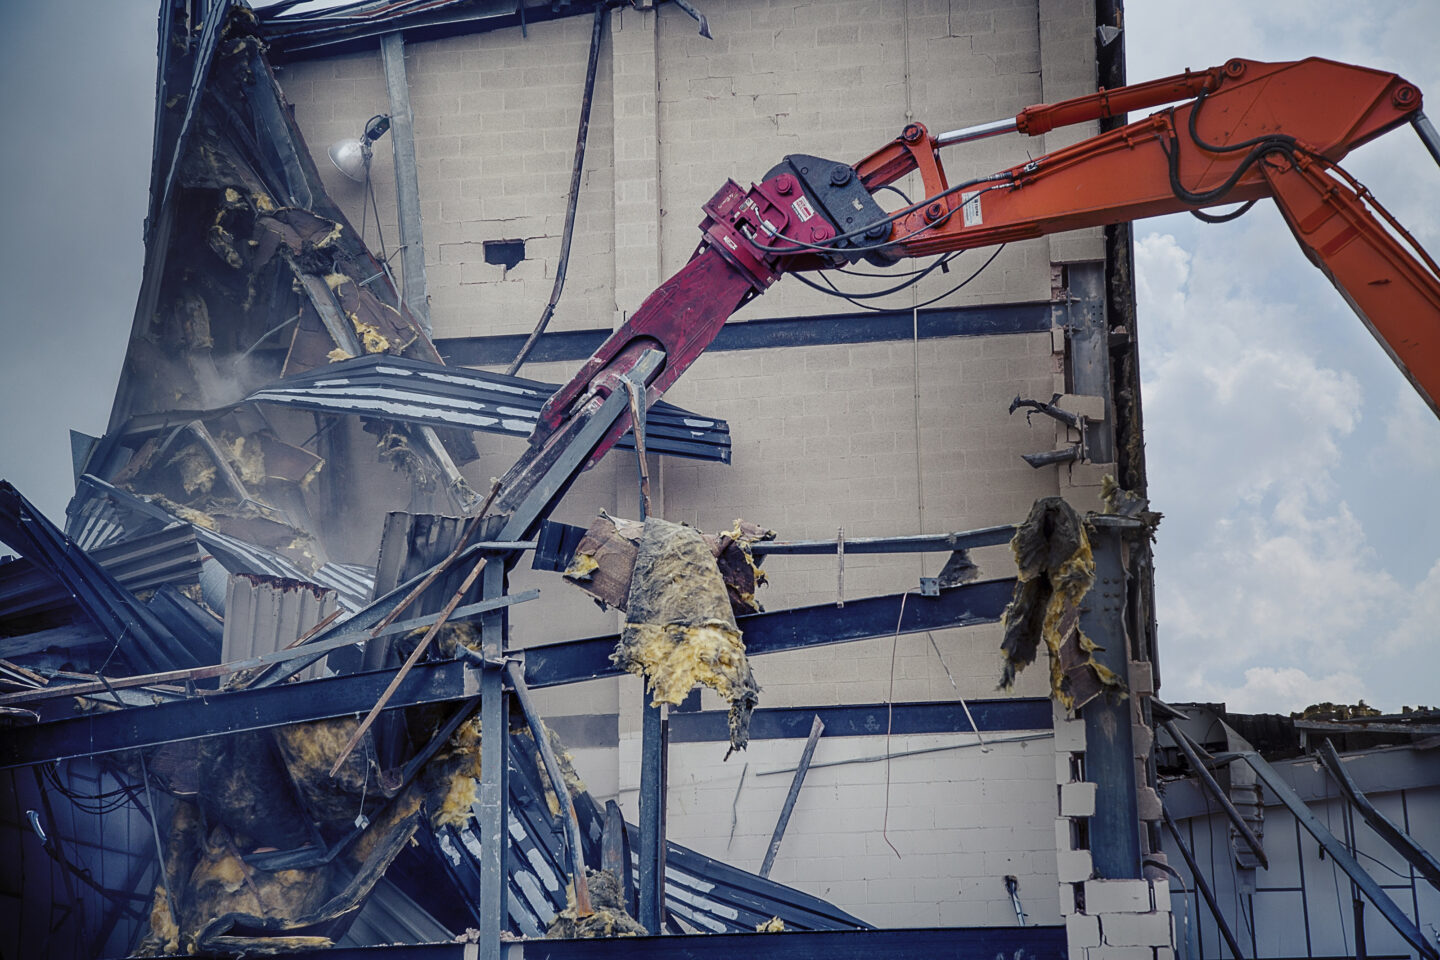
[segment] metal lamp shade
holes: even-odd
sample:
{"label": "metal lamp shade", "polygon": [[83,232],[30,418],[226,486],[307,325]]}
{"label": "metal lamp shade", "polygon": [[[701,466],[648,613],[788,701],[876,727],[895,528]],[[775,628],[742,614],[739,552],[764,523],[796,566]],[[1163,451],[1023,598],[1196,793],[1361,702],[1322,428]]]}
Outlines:
{"label": "metal lamp shade", "polygon": [[359,138],[348,138],[334,143],[328,149],[328,155],[337,169],[348,178],[357,182],[364,182],[367,164],[366,149]]}

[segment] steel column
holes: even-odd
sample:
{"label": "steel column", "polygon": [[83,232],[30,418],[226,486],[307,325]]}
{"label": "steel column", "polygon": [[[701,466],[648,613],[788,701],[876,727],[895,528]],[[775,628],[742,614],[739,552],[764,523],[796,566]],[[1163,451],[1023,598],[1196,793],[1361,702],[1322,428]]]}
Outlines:
{"label": "steel column", "polygon": [[[478,910],[481,920],[478,960],[500,960],[502,953],[501,935],[507,926],[507,877],[505,859],[508,846],[507,830],[508,760],[506,751],[508,698],[503,686],[503,660],[506,643],[507,613],[503,608],[484,615],[480,620],[482,653],[487,663],[481,670],[480,685],[481,707],[481,780],[474,810],[476,821],[475,827],[481,838],[481,872]],[[503,563],[491,563],[482,574],[482,597],[489,599],[504,595],[506,578]]]}
{"label": "steel column", "polygon": [[[1095,870],[1100,877],[1110,879],[1141,877],[1140,837],[1131,718],[1131,698],[1117,701],[1103,694],[1082,708],[1087,740],[1085,763],[1086,780],[1096,783],[1096,812],[1090,819],[1090,847]],[[1128,644],[1125,627],[1126,599],[1126,576],[1123,538],[1128,529],[1141,527],[1138,521],[1117,517],[1092,517],[1095,582],[1081,609],[1080,629],[1100,647],[1094,653],[1095,661],[1121,677],[1128,677]]]}
{"label": "steel column", "polygon": [[428,337],[432,331],[428,308],[427,283],[413,123],[405,61],[405,46],[402,32],[394,32],[382,36],[380,43],[390,105],[390,133],[393,151],[402,262],[404,274],[401,292],[404,303]]}
{"label": "steel column", "polygon": [[643,691],[642,759],[639,798],[640,837],[639,852],[639,922],[652,934],[662,933],[664,909],[664,830],[665,760],[662,706],[651,703],[648,692]]}
{"label": "steel column", "polygon": [[1072,391],[1076,394],[1101,397],[1104,401],[1105,417],[1103,421],[1088,423],[1085,440],[1089,459],[1103,464],[1114,459],[1112,384],[1105,293],[1105,263],[1097,262],[1067,264],[1061,267],[1069,277],[1063,292],[1065,299],[1054,305],[1053,311],[1056,324],[1068,330],[1069,358]]}

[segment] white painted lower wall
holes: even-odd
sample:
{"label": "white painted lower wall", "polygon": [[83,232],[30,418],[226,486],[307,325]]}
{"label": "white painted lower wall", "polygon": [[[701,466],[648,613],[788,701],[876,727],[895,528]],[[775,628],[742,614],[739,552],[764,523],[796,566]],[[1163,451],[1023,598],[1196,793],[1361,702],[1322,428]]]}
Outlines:
{"label": "white painted lower wall", "polygon": [[[958,926],[1013,926],[1017,922],[1003,879],[1015,875],[1029,924],[1060,924],[1053,825],[1057,813],[1050,731],[1009,731],[985,735],[991,749],[982,751],[971,733],[892,736],[889,745],[888,821],[885,761],[856,762],[886,755],[886,736],[821,737],[770,877],[825,899],[879,927]],[[723,761],[727,743],[672,743],[669,752],[668,838],[752,872],[759,870],[805,742],[801,739],[753,740],[746,751]],[[637,734],[620,737],[620,803],[630,821],[636,820],[640,740]],[[604,750],[574,751],[581,777],[603,783]]]}

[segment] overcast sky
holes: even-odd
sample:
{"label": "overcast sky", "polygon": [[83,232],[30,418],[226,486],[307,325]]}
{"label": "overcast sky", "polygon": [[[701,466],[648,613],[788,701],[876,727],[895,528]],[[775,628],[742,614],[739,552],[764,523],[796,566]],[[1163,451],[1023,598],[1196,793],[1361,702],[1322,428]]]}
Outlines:
{"label": "overcast sky", "polygon": [[[1146,441],[1153,503],[1166,514],[1156,558],[1164,697],[1218,700],[1238,710],[1289,711],[1319,700],[1365,700],[1383,708],[1440,701],[1440,504],[1440,422],[1425,408],[1324,277],[1304,260],[1273,207],[1264,202],[1238,222],[1213,227],[1180,215],[1136,224]],[[102,8],[80,0],[9,0],[0,4],[0,112],[5,133],[0,161],[5,220],[0,229],[0,404],[0,473],[58,520],[70,493],[69,428],[99,434],[106,424],[138,290],[154,108],[155,0],[112,0]],[[1130,0],[1125,6],[1131,82],[1221,63],[1233,56],[1275,61],[1317,55],[1393,70],[1440,98],[1440,5],[1425,1],[1377,3]],[[1432,251],[1440,251],[1440,172],[1407,129],[1358,150],[1347,164]]]}

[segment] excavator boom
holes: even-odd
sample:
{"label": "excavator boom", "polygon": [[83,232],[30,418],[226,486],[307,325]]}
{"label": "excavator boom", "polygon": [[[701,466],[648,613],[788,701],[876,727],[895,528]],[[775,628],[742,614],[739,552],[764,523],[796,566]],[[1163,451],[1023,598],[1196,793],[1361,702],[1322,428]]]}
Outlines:
{"label": "excavator boom", "polygon": [[[631,372],[644,359],[646,403],[654,401],[703,352],[731,314],[788,272],[831,268],[862,259],[884,264],[1182,211],[1216,222],[1237,215],[1261,198],[1273,198],[1308,257],[1329,277],[1425,400],[1440,416],[1440,269],[1366,191],[1336,165],[1350,150],[1410,121],[1440,160],[1440,145],[1422,113],[1419,89],[1392,73],[1313,58],[1280,64],[1234,59],[1222,66],[1026,109],[1015,118],[933,136],[920,124],[908,124],[898,137],[853,165],[793,154],[747,190],[729,181],[704,206],[703,239],[689,263],[653,293],[546,404],[527,453],[503,481],[502,508],[536,500],[532,489],[553,462],[595,463],[631,425],[629,409],[612,402],[604,426],[590,426],[582,455],[564,451],[577,434],[576,418],[590,418],[616,390],[637,389]],[[1030,135],[1162,106],[1142,119],[996,173],[951,185],[938,155],[942,147],[1012,131]],[[925,199],[888,213],[872,194],[912,172],[920,174]],[[1248,205],[1224,217],[1205,214],[1207,208],[1236,203]],[[543,481],[559,497],[565,482]]]}

